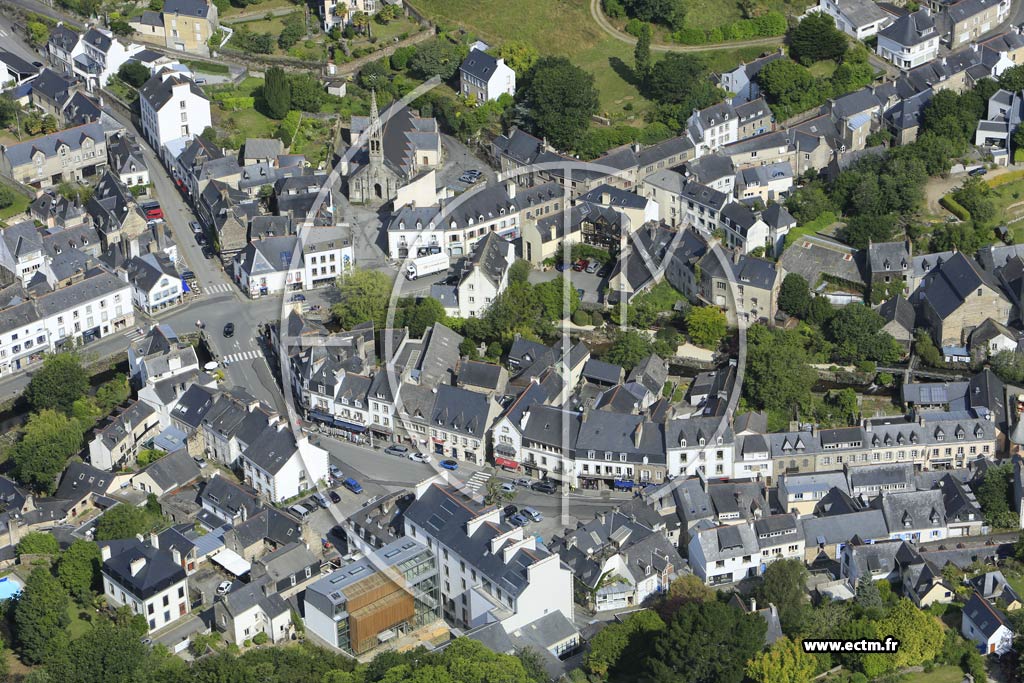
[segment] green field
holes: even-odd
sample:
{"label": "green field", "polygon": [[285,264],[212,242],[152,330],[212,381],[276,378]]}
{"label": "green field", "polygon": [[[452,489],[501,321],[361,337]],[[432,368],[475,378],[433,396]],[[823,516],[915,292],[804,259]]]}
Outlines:
{"label": "green field", "polygon": [[[5,220],[11,217],[26,211],[29,205],[30,201],[28,197],[22,193],[11,187],[14,201],[10,206],[0,209],[0,220]],[[10,187],[9,183],[4,182],[5,186]]]}
{"label": "green field", "polygon": [[998,185],[992,188],[992,198],[996,208],[997,224],[1009,224],[1017,244],[1024,240],[1024,179],[1021,179]]}
{"label": "green field", "polygon": [[899,680],[903,683],[961,683],[964,679],[964,672],[958,667],[946,665],[947,666],[938,666],[928,673],[923,672],[907,674],[903,675]]}
{"label": "green field", "polygon": [[265,15],[266,12],[284,8],[292,8],[296,5],[290,0],[263,0],[265,1],[242,8],[232,5],[222,13],[219,14],[219,19],[223,22],[228,23],[232,20],[240,16],[249,17],[257,17]]}
{"label": "green field", "polygon": [[[635,121],[642,123],[642,114],[649,104],[630,81],[633,58],[633,47],[602,32],[589,13],[589,0],[523,0],[513,3],[496,0],[413,0],[413,5],[424,14],[448,28],[460,26],[494,46],[510,39],[532,44],[541,54],[565,56],[593,75],[601,98],[601,113],[617,122]],[[713,71],[729,68],[759,56],[766,48],[755,47],[703,53]],[[631,112],[623,108],[628,103],[633,104]]]}

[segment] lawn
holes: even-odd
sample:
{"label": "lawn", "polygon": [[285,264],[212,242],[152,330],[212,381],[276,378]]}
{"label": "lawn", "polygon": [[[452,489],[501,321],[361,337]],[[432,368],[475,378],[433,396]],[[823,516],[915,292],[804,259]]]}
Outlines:
{"label": "lawn", "polygon": [[10,206],[0,209],[0,220],[5,220],[11,217],[26,211],[29,205],[30,201],[28,197],[15,189],[7,182],[2,183],[7,187],[11,187],[14,201]]}
{"label": "lawn", "polygon": [[946,665],[936,667],[930,672],[922,672],[907,674],[903,675],[899,680],[903,683],[961,683],[964,678],[963,670],[958,667]]}
{"label": "lawn", "polygon": [[[374,20],[370,26],[370,35],[378,39],[377,44],[383,47],[382,43],[387,43],[404,34],[412,35],[420,30],[419,23],[408,17],[402,16],[386,24],[381,24]],[[367,41],[353,40],[353,47],[361,47],[365,44],[370,44]]]}
{"label": "lawn", "polygon": [[283,21],[284,17],[275,17],[268,18],[263,18],[240,21],[229,24],[234,28],[244,26],[254,33],[269,33],[275,36],[279,35],[282,31],[284,25]]}
{"label": "lawn", "polygon": [[189,67],[195,72],[209,74],[222,74],[226,75],[230,73],[230,69],[227,64],[193,60],[182,60],[182,63]]}
{"label": "lawn", "polygon": [[86,608],[79,605],[77,603],[71,602],[67,608],[68,614],[71,620],[69,626],[69,633],[72,640],[76,639],[84,635],[93,629],[92,623],[88,620],[82,618],[82,614],[96,613],[92,608]]}
{"label": "lawn", "polygon": [[805,224],[792,229],[786,236],[784,250],[797,241],[802,237],[820,232],[836,222],[837,218],[832,212],[825,212],[816,219]]}
{"label": "lawn", "polygon": [[[541,54],[567,57],[594,76],[600,95],[601,113],[617,122],[633,120],[642,121],[642,113],[649,105],[631,81],[633,47],[609,36],[598,27],[589,13],[589,0],[524,0],[514,3],[491,0],[413,0],[413,5],[425,15],[444,25],[458,25],[492,44],[499,44],[503,41],[516,40],[533,45]],[[760,55],[765,47],[755,47],[734,50],[703,53],[711,70],[729,69],[742,61],[748,61]]]}
{"label": "lawn", "polygon": [[992,188],[992,198],[996,208],[997,223],[1001,224],[1016,221],[1009,225],[1017,243],[1024,239],[1024,178],[1001,184]]}
{"label": "lawn", "polygon": [[229,20],[242,16],[247,17],[257,17],[265,15],[266,12],[283,8],[293,8],[297,6],[289,0],[263,0],[265,1],[242,8],[232,5],[222,13],[219,14],[220,21],[230,24]]}
{"label": "lawn", "polygon": [[809,68],[810,73],[817,78],[823,79],[831,77],[837,67],[835,60],[822,60],[811,65]]}

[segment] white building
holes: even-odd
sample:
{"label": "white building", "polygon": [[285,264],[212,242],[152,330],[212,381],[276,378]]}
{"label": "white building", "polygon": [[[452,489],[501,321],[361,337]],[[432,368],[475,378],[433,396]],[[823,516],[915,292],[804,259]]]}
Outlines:
{"label": "white building", "polygon": [[109,541],[100,544],[102,563],[101,570],[105,597],[109,605],[115,607],[128,606],[134,614],[142,615],[146,619],[149,632],[158,630],[189,614],[191,606],[187,575],[181,564],[181,559],[176,550],[163,550],[151,543],[158,543],[154,534],[148,544],[136,539]]}
{"label": "white building", "polygon": [[203,132],[211,124],[210,103],[200,88],[189,78],[165,68],[151,77],[140,89],[139,105],[143,134],[167,165],[176,154],[169,150],[182,150],[186,143]]}
{"label": "white building", "polygon": [[730,103],[722,102],[698,111],[694,111],[688,120],[688,124],[691,137],[698,148],[697,157],[739,140],[739,117]]}
{"label": "white building", "polygon": [[719,526],[701,530],[692,534],[688,546],[690,567],[695,574],[708,585],[715,585],[735,582],[758,575],[761,560],[759,543],[751,523],[747,522],[739,524]]}
{"label": "white building", "polygon": [[36,272],[44,268],[48,262],[44,251],[42,238],[32,221],[25,221],[8,227],[0,231],[0,265],[13,274],[23,284],[27,284]]}
{"label": "white building", "polygon": [[472,49],[460,67],[460,90],[462,95],[466,97],[472,96],[480,103],[491,100],[497,100],[501,94],[515,96],[516,80],[515,71],[505,64],[504,59],[494,57],[478,49]]}
{"label": "white building", "polygon": [[927,7],[915,12],[897,18],[892,24],[878,32],[876,51],[878,55],[902,69],[909,70],[935,59],[938,55],[940,34],[935,25],[935,21]]}
{"label": "white building", "polygon": [[764,572],[769,563],[779,560],[792,559],[804,560],[805,542],[803,527],[794,514],[781,514],[763,517],[754,521],[754,530],[760,550],[761,562],[760,573]]}
{"label": "white building", "polygon": [[291,609],[282,597],[273,591],[273,587],[266,582],[241,584],[226,595],[218,597],[214,605],[214,620],[216,628],[225,634],[229,641],[240,647],[259,633],[266,633],[272,643],[284,642],[289,638],[292,629],[291,616]]}
{"label": "white building", "polygon": [[491,233],[475,245],[472,255],[460,263],[461,271],[457,273],[459,279],[457,285],[435,285],[431,290],[432,297],[440,299],[448,315],[462,318],[481,317],[491,303],[508,286],[508,273],[515,260],[515,248],[513,243],[501,238],[495,233]]}
{"label": "white building", "polygon": [[153,314],[162,310],[182,303],[184,291],[182,279],[170,259],[162,254],[150,254],[132,257],[125,265],[123,270],[125,278],[132,287],[133,301],[136,307],[148,314]]}
{"label": "white building", "polygon": [[893,18],[872,0],[820,0],[817,10],[832,16],[838,28],[848,35],[858,40],[864,40],[873,36],[892,22]]}
{"label": "white building", "polygon": [[124,43],[109,31],[93,26],[81,37],[82,52],[75,57],[72,62],[73,72],[85,80],[90,90],[106,86],[110,80],[133,55],[144,50],[144,46],[134,43]]}
{"label": "white building", "polygon": [[328,479],[328,452],[313,445],[303,436],[298,441],[286,422],[280,420],[265,428],[252,443],[242,451],[240,458],[245,482],[273,502],[280,502],[296,496],[305,491],[315,488],[317,482]]}
{"label": "white building", "polygon": [[961,635],[975,643],[984,654],[1003,655],[1012,648],[1014,633],[1006,616],[975,592],[963,608],[961,624]]}
{"label": "white building", "polygon": [[[732,428],[728,422],[716,417],[694,417],[689,419],[673,419],[666,423],[666,467],[668,475],[690,477],[700,474],[710,479],[733,478],[733,466],[735,455],[735,442]],[[717,433],[721,425],[723,427],[722,434]]]}

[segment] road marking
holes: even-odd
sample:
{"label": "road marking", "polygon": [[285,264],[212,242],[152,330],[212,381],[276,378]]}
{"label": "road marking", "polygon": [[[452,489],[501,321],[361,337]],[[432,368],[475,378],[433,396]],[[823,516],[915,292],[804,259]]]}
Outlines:
{"label": "road marking", "polygon": [[486,483],[486,481],[490,479],[490,475],[482,471],[476,471],[465,484],[465,488],[474,493]]}
{"label": "road marking", "polygon": [[224,363],[234,363],[246,360],[252,360],[258,358],[261,353],[257,350],[252,350],[243,352],[229,354],[222,357],[221,360]]}
{"label": "road marking", "polygon": [[206,286],[201,286],[203,293],[211,294],[231,292],[232,286],[228,284],[224,283],[219,283],[214,285]]}
{"label": "road marking", "polygon": [[133,343],[141,339],[146,336],[146,331],[139,328],[133,328],[127,336],[130,343]]}

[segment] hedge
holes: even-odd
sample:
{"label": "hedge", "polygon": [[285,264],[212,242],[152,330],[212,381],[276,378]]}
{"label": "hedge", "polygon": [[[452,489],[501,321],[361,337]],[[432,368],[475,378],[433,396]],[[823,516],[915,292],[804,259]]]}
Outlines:
{"label": "hedge", "polygon": [[676,42],[688,45],[699,45],[751,39],[757,37],[771,37],[784,35],[787,29],[787,23],[784,15],[778,12],[770,12],[754,19],[742,19],[732,23],[706,31],[699,28],[690,27],[684,28],[672,34],[672,39]]}
{"label": "hedge", "polygon": [[963,221],[966,221],[970,219],[970,213],[950,195],[946,195],[941,198],[939,203],[958,218]]}
{"label": "hedge", "polygon": [[229,97],[215,98],[225,110],[232,111],[239,111],[245,109],[255,109],[255,97],[236,96],[234,97]]}

